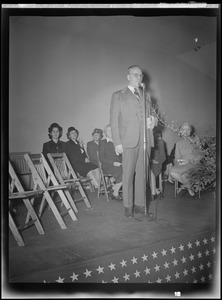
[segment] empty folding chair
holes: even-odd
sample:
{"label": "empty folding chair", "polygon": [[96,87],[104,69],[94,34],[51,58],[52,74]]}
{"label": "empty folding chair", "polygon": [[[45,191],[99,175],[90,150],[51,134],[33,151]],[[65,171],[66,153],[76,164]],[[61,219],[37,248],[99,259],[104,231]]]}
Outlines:
{"label": "empty folding chair", "polygon": [[29,151],[25,151],[27,152],[10,152],[9,154],[9,158],[12,165],[18,177],[24,188],[28,190],[32,189],[32,183],[33,185],[31,172],[28,166],[24,158],[24,154],[28,153],[28,154],[32,153]]}
{"label": "empty folding chair", "polygon": [[[81,198],[78,198],[74,199],[74,202],[78,202],[83,200],[88,208],[91,208],[91,205],[82,185],[82,179],[77,177],[77,176],[66,154],[64,153],[48,153],[47,155],[50,162],[53,168],[56,177],[60,184],[65,184],[67,183],[75,185],[73,187],[80,191]],[[71,195],[67,193],[67,196],[70,200],[70,202],[73,201]],[[76,209],[78,212],[77,208]]]}
{"label": "empty folding chair", "polygon": [[[60,184],[57,180],[43,154],[25,154],[24,157],[32,173],[33,180],[36,187],[43,190],[43,196],[39,211],[39,216],[41,216],[44,206],[46,200],[59,224],[62,229],[66,229],[67,228],[62,216],[68,213],[73,221],[77,220],[75,213],[70,203],[65,195],[64,190],[68,188],[69,184]],[[53,197],[56,192],[58,194],[66,209],[60,213],[55,205]]]}
{"label": "empty folding chair", "polygon": [[104,173],[102,169],[102,165],[99,158],[99,153],[97,150],[97,157],[99,166],[100,174],[99,184],[98,188],[98,192],[97,197],[99,198],[101,194],[104,194],[104,192],[107,199],[107,201],[110,201],[110,196],[111,184],[111,180],[112,176],[113,175]]}
{"label": "empty folding chair", "polygon": [[[23,239],[20,233],[23,230],[28,228],[32,225],[34,224],[39,234],[45,234],[44,230],[36,213],[32,205],[32,200],[36,197],[43,193],[43,191],[42,190],[30,191],[25,191],[12,165],[10,161],[9,162],[9,226],[18,245],[20,246],[24,246],[25,244]],[[22,225],[18,226],[17,226],[12,214],[11,213],[11,206],[12,202],[18,201],[18,199],[22,199],[23,202],[31,218],[31,220],[27,222],[26,220]]]}

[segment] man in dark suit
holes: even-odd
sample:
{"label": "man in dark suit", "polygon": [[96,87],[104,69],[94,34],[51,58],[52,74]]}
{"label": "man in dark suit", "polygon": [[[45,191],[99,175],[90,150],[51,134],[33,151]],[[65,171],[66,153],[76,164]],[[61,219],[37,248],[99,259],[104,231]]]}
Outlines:
{"label": "man in dark suit", "polygon": [[125,217],[134,217],[134,218],[141,221],[149,221],[153,220],[153,216],[145,210],[146,206],[146,183],[144,179],[144,174],[146,171],[144,161],[144,123],[147,123],[146,138],[147,143],[146,148],[148,157],[149,159],[150,149],[154,145],[152,129],[157,125],[157,119],[149,115],[150,106],[146,99],[146,114],[144,111],[144,101],[140,87],[142,82],[143,76],[141,69],[136,65],[129,67],[127,72],[128,86],[122,90],[113,93],[110,108],[110,121],[116,154],[123,154],[123,202],[125,209]]}

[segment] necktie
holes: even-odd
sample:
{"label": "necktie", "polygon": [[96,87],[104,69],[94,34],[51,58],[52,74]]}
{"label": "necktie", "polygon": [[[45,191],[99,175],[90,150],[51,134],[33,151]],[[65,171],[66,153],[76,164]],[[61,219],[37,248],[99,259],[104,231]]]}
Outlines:
{"label": "necktie", "polygon": [[134,93],[138,99],[140,99],[140,95],[137,89],[135,87],[134,92]]}

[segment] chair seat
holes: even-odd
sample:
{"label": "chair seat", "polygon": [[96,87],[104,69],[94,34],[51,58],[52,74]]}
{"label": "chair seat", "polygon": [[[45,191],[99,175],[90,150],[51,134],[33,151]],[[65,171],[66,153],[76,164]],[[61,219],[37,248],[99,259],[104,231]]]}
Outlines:
{"label": "chair seat", "polygon": [[16,192],[9,195],[9,199],[14,199],[25,198],[37,195],[43,193],[43,191],[41,190],[37,190],[39,191],[32,191]]}

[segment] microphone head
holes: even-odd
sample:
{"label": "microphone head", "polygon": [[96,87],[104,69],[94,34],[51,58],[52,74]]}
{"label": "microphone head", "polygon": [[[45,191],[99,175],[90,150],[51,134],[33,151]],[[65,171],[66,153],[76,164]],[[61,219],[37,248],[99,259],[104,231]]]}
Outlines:
{"label": "microphone head", "polygon": [[143,88],[144,88],[145,84],[142,82],[138,85]]}

